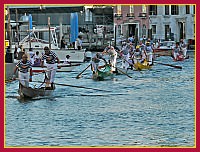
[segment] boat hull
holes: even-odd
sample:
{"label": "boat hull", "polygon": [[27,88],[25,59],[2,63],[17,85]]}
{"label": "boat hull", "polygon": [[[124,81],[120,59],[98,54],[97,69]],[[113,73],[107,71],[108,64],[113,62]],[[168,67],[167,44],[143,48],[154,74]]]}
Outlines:
{"label": "boat hull", "polygon": [[138,62],[134,64],[134,67],[135,69],[141,71],[139,70],[149,69],[152,67],[150,66],[149,66],[147,61],[145,61],[142,63]]}
{"label": "boat hull", "polygon": [[[68,60],[68,61],[77,63],[81,63],[84,62],[85,58],[85,50],[81,50],[67,49],[63,50],[65,49],[62,50],[58,49],[52,49],[53,52],[55,52],[60,60],[60,61],[64,61],[66,60],[66,56],[69,55],[70,57]],[[34,52],[39,51],[40,56],[43,52],[44,54],[44,50],[42,49],[38,50],[40,49],[37,49],[33,50]]]}
{"label": "boat hull", "polygon": [[182,55],[178,55],[176,60],[173,61],[183,61],[190,58],[188,57],[190,56],[185,57]]}
{"label": "boat hull", "polygon": [[[57,72],[70,72],[76,68],[76,67],[80,65],[81,64],[76,63],[78,64],[72,63],[71,65],[59,64],[58,66],[62,67],[59,69],[57,69]],[[48,69],[45,67],[43,68],[39,66],[34,66],[33,65],[32,70],[34,73],[38,73],[46,71]]]}
{"label": "boat hull", "polygon": [[162,56],[171,56],[172,52],[172,49],[168,48],[167,49],[165,48],[155,48],[153,49],[154,53],[154,54]]}
{"label": "boat hull", "polygon": [[113,75],[113,71],[112,73],[111,69],[109,65],[105,65],[107,66],[102,70],[103,69],[99,70],[101,69],[97,69],[96,73],[92,75],[94,76],[93,77],[92,76],[93,80],[101,81],[106,79],[104,78],[112,77]]}
{"label": "boat hull", "polygon": [[54,88],[45,88],[47,87],[36,88],[26,87],[22,85],[20,85],[19,88],[18,92],[20,96],[20,97],[27,98],[32,98],[42,96],[51,96],[54,90],[55,90],[55,86]]}

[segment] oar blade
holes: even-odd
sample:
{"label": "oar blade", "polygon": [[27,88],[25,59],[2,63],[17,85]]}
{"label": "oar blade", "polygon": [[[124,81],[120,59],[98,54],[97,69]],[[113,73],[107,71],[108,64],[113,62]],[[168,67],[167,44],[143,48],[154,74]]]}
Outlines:
{"label": "oar blade", "polygon": [[178,69],[182,69],[182,66],[172,65],[173,64],[168,64],[157,62],[154,61],[155,63],[167,66],[173,67]]}
{"label": "oar blade", "polygon": [[77,74],[76,79],[78,79],[82,77],[82,74],[78,75]]}
{"label": "oar blade", "polygon": [[123,74],[129,77],[129,78],[133,78],[132,77],[123,71],[116,67],[115,68]]}
{"label": "oar blade", "polygon": [[83,71],[76,76],[76,79],[78,79],[82,77],[82,73],[88,69],[91,65],[90,63]]}

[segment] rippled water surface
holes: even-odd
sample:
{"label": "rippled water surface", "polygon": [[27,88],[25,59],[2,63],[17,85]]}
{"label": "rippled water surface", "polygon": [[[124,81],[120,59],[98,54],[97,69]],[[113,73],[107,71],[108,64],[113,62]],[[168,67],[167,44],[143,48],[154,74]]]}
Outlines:
{"label": "rippled water surface", "polygon": [[[195,63],[194,58],[181,62],[174,62],[168,57],[159,57],[156,61],[183,66],[182,70],[167,66],[156,64],[150,70],[141,72],[129,70],[128,74],[134,77],[131,79],[124,75],[117,75],[111,80],[102,81],[98,82],[91,79],[91,72],[87,69],[81,79],[76,79],[77,74],[85,68],[90,63],[85,63],[78,67],[73,72],[67,73],[57,73],[55,82],[59,83],[96,88],[104,90],[109,90],[112,92],[97,91],[86,89],[75,88],[57,85],[53,96],[47,98],[43,97],[25,100],[19,99],[17,91],[18,87],[18,82],[6,83],[6,119],[5,123],[6,131],[6,146],[100,146],[190,146],[194,146],[195,131],[194,124],[194,114],[195,98],[194,94],[195,80]],[[32,78],[41,81],[44,75],[37,75]]]}

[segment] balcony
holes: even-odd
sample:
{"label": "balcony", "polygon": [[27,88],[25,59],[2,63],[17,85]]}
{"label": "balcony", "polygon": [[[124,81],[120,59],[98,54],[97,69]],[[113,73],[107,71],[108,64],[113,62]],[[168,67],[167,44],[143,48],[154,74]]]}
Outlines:
{"label": "balcony", "polygon": [[139,16],[137,17],[144,18],[144,20],[147,16],[147,13],[139,13]]}
{"label": "balcony", "polygon": [[114,14],[114,17],[118,19],[117,20],[121,19],[122,18],[122,14],[116,14],[118,13]]}
{"label": "balcony", "polygon": [[132,18],[134,18],[134,16],[135,18],[134,13],[129,13],[128,12],[127,17]]}

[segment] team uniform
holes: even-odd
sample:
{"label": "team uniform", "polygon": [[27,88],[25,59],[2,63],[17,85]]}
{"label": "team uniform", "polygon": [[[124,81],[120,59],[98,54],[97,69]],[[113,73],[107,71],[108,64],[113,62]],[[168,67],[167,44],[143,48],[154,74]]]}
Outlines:
{"label": "team uniform", "polygon": [[184,57],[186,57],[187,53],[187,51],[186,44],[183,42],[180,43],[180,48],[182,52]]}
{"label": "team uniform", "polygon": [[34,62],[34,58],[35,54],[33,51],[28,51],[30,52],[26,52],[28,53],[30,58],[30,62],[31,62],[33,66]]}
{"label": "team uniform", "polygon": [[49,82],[52,83],[54,82],[56,72],[57,68],[57,65],[56,60],[57,56],[54,52],[50,51],[50,53],[48,55],[44,54],[42,55],[41,59],[42,61],[46,60],[47,71],[47,75],[49,79]]}
{"label": "team uniform", "polygon": [[96,54],[92,59],[92,69],[93,73],[97,73],[96,72],[99,66],[100,60],[97,56]]}
{"label": "team uniform", "polygon": [[177,57],[181,54],[179,54],[181,49],[179,48],[181,47],[174,47],[173,52],[174,59],[177,60]]}
{"label": "team uniform", "polygon": [[134,56],[133,54],[134,58],[133,59],[134,63],[140,62],[141,64],[144,60],[144,54],[143,50],[141,50],[139,46],[137,46],[135,51],[134,52]]}
{"label": "team uniform", "polygon": [[116,71],[115,66],[116,66],[117,58],[117,53],[114,48],[115,47],[112,47],[106,51],[110,57],[111,71]]}
{"label": "team uniform", "polygon": [[28,87],[29,85],[29,77],[30,77],[29,73],[29,69],[32,69],[32,64],[28,59],[24,64],[22,60],[20,60],[16,65],[16,66],[18,69],[19,70],[18,75],[20,82],[23,86]]}
{"label": "team uniform", "polygon": [[122,68],[127,69],[129,67],[129,63],[127,62],[129,59],[130,54],[129,56],[129,50],[127,46],[128,45],[126,45],[122,47],[122,52],[121,50],[122,54]]}
{"label": "team uniform", "polygon": [[148,60],[149,65],[153,64],[153,50],[151,45],[146,45],[145,48],[146,53],[147,57],[147,62]]}
{"label": "team uniform", "polygon": [[40,55],[35,55],[34,58],[34,65],[32,66],[40,66],[41,62],[41,60],[39,56]]}

